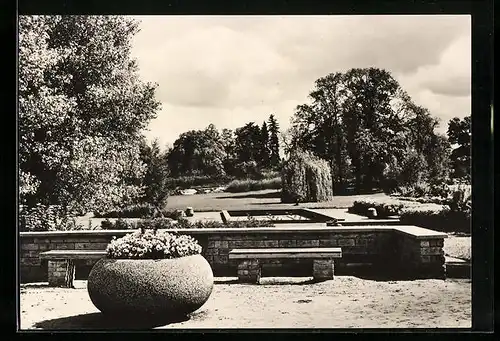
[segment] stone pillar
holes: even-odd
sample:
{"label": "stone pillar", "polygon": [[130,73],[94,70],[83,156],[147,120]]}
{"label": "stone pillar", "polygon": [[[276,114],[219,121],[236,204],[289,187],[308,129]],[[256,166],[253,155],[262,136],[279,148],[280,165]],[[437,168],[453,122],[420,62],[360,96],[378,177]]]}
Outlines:
{"label": "stone pillar", "polygon": [[426,239],[418,241],[418,252],[415,258],[416,263],[415,265],[416,277],[421,278],[426,278],[445,279],[446,275],[445,258],[443,249],[444,239]]}
{"label": "stone pillar", "polygon": [[74,287],[73,283],[75,274],[75,266],[73,260],[48,260],[48,280],[49,286],[54,287],[65,287],[72,288]]}
{"label": "stone pillar", "polygon": [[258,260],[242,260],[238,265],[238,278],[240,282],[245,283],[253,283],[258,284],[260,280],[261,274],[261,266]]}
{"label": "stone pillar", "polygon": [[334,272],[334,261],[330,259],[331,260],[314,260],[313,263],[313,277],[315,281],[320,281],[331,280],[335,277],[333,276]]}

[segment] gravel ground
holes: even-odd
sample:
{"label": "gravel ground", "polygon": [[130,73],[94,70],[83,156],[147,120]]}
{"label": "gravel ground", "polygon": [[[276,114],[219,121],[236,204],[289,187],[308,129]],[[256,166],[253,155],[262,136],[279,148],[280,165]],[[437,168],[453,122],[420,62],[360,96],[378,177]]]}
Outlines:
{"label": "gravel ground", "polygon": [[[261,278],[261,285],[235,284],[235,278],[217,278],[212,295],[206,304],[184,321],[179,321],[156,327],[169,329],[174,328],[188,329],[205,328],[377,328],[471,328],[471,284],[469,280],[459,279],[403,281],[376,281],[347,276],[337,276],[334,280],[318,283],[310,283],[308,278]],[[23,285],[21,289],[20,306],[20,329],[111,329],[118,330],[140,328],[145,326],[132,326],[130,322],[105,320],[89,299],[86,287],[86,281],[76,281],[76,289],[50,288],[43,284]]]}

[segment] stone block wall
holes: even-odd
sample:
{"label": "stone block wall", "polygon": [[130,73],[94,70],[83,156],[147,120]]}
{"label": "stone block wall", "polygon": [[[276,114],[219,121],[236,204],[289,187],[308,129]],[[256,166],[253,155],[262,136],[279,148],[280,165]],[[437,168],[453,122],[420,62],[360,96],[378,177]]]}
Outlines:
{"label": "stone block wall", "polygon": [[401,234],[396,238],[399,251],[399,271],[408,277],[415,278],[445,278],[445,260],[443,248],[444,242],[443,238],[416,238],[412,236],[404,234]]}
{"label": "stone block wall", "polygon": [[[196,229],[178,230],[179,233],[190,235],[197,239],[202,247],[202,253],[211,265],[215,276],[237,276],[238,262],[228,259],[229,250],[238,248],[342,247],[342,258],[335,260],[335,271],[339,274],[349,274],[349,266],[353,264],[365,264],[371,268],[393,271],[407,271],[417,277],[426,277],[441,278],[444,272],[443,236],[438,234],[434,235],[427,233],[427,237],[422,239],[418,234],[401,233],[398,226],[328,227],[286,227],[285,224],[278,227],[264,228],[214,229]],[[41,261],[39,255],[42,251],[68,249],[104,250],[113,236],[120,237],[132,231],[61,231],[59,232],[24,232],[20,234],[19,252],[20,282],[46,282],[48,277],[48,261]],[[276,260],[268,261],[262,264],[262,276],[311,276],[312,260],[308,259],[284,260]],[[96,260],[75,260],[76,272],[75,279],[85,279]]]}

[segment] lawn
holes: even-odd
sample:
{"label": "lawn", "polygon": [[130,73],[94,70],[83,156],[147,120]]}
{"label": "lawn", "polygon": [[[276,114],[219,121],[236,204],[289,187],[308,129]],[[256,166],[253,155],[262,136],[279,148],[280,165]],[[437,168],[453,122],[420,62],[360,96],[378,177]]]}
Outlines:
{"label": "lawn", "polygon": [[[214,193],[190,195],[178,195],[169,197],[166,205],[167,209],[186,209],[186,207],[193,207],[195,211],[209,211],[232,210],[268,208],[272,209],[296,207],[292,204],[282,204],[280,200],[280,190],[262,190],[243,193]],[[316,208],[347,208],[351,206],[355,200],[365,200],[377,198],[381,199],[390,197],[383,193],[378,193],[374,194],[341,196],[335,196],[331,201],[314,203],[300,203],[299,207]]]}
{"label": "lawn", "polygon": [[[235,283],[235,278],[216,278],[213,292],[208,302],[187,319],[156,327],[169,329],[216,328],[420,328],[424,327],[435,328],[471,327],[471,281],[461,279],[398,281],[376,281],[350,276],[338,276],[333,280],[317,283],[310,283],[308,278],[262,278],[260,285],[241,284]],[[86,287],[86,281],[76,281],[76,289],[52,288],[41,285],[23,285],[21,289],[20,305],[22,329],[123,329],[146,328],[131,322],[105,320],[89,299]]]}

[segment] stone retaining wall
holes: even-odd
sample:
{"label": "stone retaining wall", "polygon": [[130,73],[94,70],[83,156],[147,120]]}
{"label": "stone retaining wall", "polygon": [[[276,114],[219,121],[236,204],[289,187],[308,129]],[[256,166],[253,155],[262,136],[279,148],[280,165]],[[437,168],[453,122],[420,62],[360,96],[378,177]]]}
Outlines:
{"label": "stone retaining wall", "polygon": [[[202,253],[211,265],[216,276],[236,276],[239,263],[228,259],[228,253],[232,248],[307,247],[342,247],[342,258],[334,260],[336,274],[349,273],[350,266],[354,264],[365,264],[375,269],[386,270],[393,273],[406,272],[415,277],[443,278],[444,274],[444,254],[442,248],[445,234],[411,226],[357,226],[328,227],[324,225],[306,226],[288,225],[284,224],[276,227],[263,228],[213,229],[196,229],[176,230],[180,233],[190,235],[197,239],[203,249]],[[68,249],[104,250],[113,236],[120,237],[132,231],[101,231],[20,232],[20,282],[46,282],[48,277],[47,261],[40,260],[39,255],[42,251]],[[311,276],[312,260],[272,260],[262,265],[262,276],[280,276],[284,275]],[[96,260],[75,260],[77,279],[85,279]]]}

